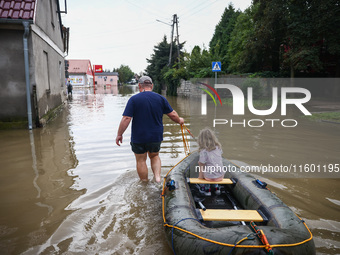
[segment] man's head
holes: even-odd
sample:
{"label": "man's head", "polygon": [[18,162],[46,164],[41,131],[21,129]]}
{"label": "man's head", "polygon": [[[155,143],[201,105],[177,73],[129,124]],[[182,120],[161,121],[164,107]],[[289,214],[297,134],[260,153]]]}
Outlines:
{"label": "man's head", "polygon": [[151,87],[152,89],[153,85],[152,80],[149,76],[142,76],[139,80],[138,82],[140,87],[141,86],[143,88],[147,87]]}

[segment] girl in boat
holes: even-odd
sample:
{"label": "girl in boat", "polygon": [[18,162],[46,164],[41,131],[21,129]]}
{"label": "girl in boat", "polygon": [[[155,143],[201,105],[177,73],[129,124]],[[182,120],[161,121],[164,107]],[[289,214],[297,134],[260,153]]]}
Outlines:
{"label": "girl in boat", "polygon": [[[198,137],[199,153],[200,153],[199,158],[199,178],[204,179],[210,181],[221,181],[224,176],[222,160],[222,150],[221,145],[215,135],[213,131],[208,128],[204,128],[206,129],[201,130]],[[200,186],[201,192],[207,196],[211,196],[211,187],[217,196],[220,194],[220,187],[216,184],[201,184]]]}

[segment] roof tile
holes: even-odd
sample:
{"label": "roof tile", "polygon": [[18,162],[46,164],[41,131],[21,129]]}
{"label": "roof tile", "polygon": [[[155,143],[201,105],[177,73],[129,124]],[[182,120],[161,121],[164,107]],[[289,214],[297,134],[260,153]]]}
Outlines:
{"label": "roof tile", "polygon": [[21,3],[17,2],[16,2],[13,8],[15,10],[20,10]]}
{"label": "roof tile", "polygon": [[37,0],[0,0],[0,18],[7,19],[33,19],[34,16],[34,12],[35,4]]}
{"label": "roof tile", "polygon": [[12,3],[8,2],[5,2],[3,8],[4,9],[8,9],[6,10],[10,9],[10,4]]}
{"label": "roof tile", "polygon": [[13,10],[12,18],[17,19],[19,19],[19,15],[20,11],[16,10],[14,12]]}
{"label": "roof tile", "polygon": [[23,19],[29,19],[30,17],[30,12],[26,11],[25,10],[22,16]]}
{"label": "roof tile", "polygon": [[31,8],[31,3],[25,3],[24,11],[25,10],[30,10]]}
{"label": "roof tile", "polygon": [[3,12],[2,12],[0,17],[3,18],[7,18],[8,14],[8,11],[7,10],[3,10]]}

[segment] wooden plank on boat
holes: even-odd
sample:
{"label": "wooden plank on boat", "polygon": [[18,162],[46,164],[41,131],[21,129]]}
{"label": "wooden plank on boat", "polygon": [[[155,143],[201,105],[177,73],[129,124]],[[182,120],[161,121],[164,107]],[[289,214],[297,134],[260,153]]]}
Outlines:
{"label": "wooden plank on boat", "polygon": [[200,212],[202,216],[204,221],[247,221],[262,222],[263,220],[262,216],[260,215],[258,211],[254,210],[242,210],[220,209],[208,209],[204,210],[200,209]]}
{"label": "wooden plank on boat", "polygon": [[204,179],[196,178],[189,178],[189,182],[193,184],[233,184],[233,181],[231,179],[225,178],[223,180],[216,182],[208,181]]}

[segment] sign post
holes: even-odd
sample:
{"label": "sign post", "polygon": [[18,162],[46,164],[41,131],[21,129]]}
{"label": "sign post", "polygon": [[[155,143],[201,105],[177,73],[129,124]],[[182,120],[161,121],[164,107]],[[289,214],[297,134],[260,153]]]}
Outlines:
{"label": "sign post", "polygon": [[[212,62],[212,71],[215,72],[215,86],[217,83],[217,72],[221,72],[221,62],[219,61],[215,62]],[[216,117],[216,104],[215,106],[215,119]],[[215,125],[214,127],[214,132],[215,130]],[[215,98],[216,100],[216,96],[215,94]]]}
{"label": "sign post", "polygon": [[212,62],[212,71],[215,72],[215,84],[217,84],[217,72],[221,72],[221,62]]}

